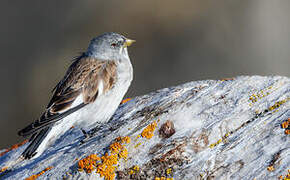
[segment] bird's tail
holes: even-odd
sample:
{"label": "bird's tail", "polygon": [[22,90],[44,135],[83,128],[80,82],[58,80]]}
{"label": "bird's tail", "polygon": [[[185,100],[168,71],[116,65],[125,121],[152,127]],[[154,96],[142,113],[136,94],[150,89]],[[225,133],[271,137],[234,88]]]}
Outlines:
{"label": "bird's tail", "polygon": [[26,149],[24,151],[16,160],[10,161],[5,164],[4,168],[1,169],[0,175],[0,179],[7,174],[13,170],[16,165],[26,159],[30,159],[36,155],[37,151],[37,150],[40,145],[51,129],[52,128],[48,127],[32,135],[29,141],[30,143]]}
{"label": "bird's tail", "polygon": [[51,127],[47,127],[38,132],[32,135],[32,136],[29,141],[30,141],[30,142],[29,146],[25,149],[21,156],[25,159],[30,159],[34,156],[36,155],[37,151],[37,150],[40,145],[51,129]]}
{"label": "bird's tail", "polygon": [[29,141],[30,143],[28,146],[20,156],[15,160],[7,162],[0,172],[0,179],[2,179],[2,177],[6,175],[13,170],[16,165],[26,159],[31,159],[31,158],[36,156],[39,147],[43,141],[47,136],[51,129],[51,127],[47,127],[38,132],[33,134],[30,139]]}

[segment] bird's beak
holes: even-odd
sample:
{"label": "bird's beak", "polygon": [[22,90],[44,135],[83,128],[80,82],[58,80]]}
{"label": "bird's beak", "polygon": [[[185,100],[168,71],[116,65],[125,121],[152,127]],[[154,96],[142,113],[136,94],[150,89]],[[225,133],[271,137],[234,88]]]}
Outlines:
{"label": "bird's beak", "polygon": [[136,42],[136,40],[126,39],[123,46],[126,47],[132,46],[131,45],[132,43]]}

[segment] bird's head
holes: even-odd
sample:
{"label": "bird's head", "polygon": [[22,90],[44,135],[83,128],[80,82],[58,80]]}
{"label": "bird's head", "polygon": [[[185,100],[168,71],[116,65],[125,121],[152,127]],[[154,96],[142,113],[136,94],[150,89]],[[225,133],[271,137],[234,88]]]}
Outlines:
{"label": "bird's head", "polygon": [[115,60],[119,59],[123,57],[128,58],[128,54],[127,47],[131,45],[136,40],[132,40],[125,37],[119,34],[112,32],[108,32],[110,33],[105,33],[97,37],[92,39],[87,51],[87,55],[91,56],[97,59],[108,60]]}

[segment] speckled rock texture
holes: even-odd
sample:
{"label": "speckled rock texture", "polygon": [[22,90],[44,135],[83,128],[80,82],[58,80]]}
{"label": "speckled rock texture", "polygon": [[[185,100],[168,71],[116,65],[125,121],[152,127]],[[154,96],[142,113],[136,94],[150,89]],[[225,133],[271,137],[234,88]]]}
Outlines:
{"label": "speckled rock texture", "polygon": [[[71,129],[40,157],[34,160],[24,161],[16,165],[11,171],[2,173],[0,179],[24,179],[33,175],[38,175],[38,179],[96,179],[100,178],[111,179],[154,179],[158,180],[187,179],[250,179],[274,179],[286,177],[290,168],[290,137],[289,133],[290,119],[290,79],[286,77],[272,76],[267,77],[255,76],[240,76],[235,78],[222,80],[209,80],[192,82],[174,87],[162,89],[144,96],[137,97],[121,105],[109,123],[102,124],[92,131],[94,136],[81,145],[83,135],[77,127]],[[18,157],[27,145],[27,144],[7,153],[0,158],[0,164],[1,168]]]}

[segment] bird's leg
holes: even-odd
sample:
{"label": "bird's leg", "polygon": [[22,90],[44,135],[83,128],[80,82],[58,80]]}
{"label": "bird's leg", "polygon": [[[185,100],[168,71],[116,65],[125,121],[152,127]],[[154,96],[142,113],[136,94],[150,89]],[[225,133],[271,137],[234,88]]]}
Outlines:
{"label": "bird's leg", "polygon": [[96,127],[93,129],[89,131],[84,131],[86,130],[82,129],[81,130],[84,135],[84,139],[82,139],[80,143],[83,144],[85,143],[90,139],[95,136],[95,135],[98,131],[100,128],[98,125],[97,127]]}
{"label": "bird's leg", "polygon": [[81,127],[82,134],[83,132],[84,138],[79,142],[82,144],[83,144],[89,140],[90,138],[90,137],[89,133],[82,128]]}
{"label": "bird's leg", "polygon": [[83,134],[85,139],[89,137],[89,133],[82,128],[81,129],[81,130]]}

